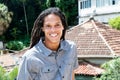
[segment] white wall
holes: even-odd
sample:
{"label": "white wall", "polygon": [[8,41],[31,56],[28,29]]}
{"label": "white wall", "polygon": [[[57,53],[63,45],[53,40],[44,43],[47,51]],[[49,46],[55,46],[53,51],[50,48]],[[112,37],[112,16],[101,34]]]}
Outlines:
{"label": "white wall", "polygon": [[92,15],[94,15],[94,18],[99,21],[102,22],[108,22],[108,20],[115,17],[120,16],[120,0],[119,3],[115,5],[111,5],[111,7],[109,4],[109,7],[106,3],[104,7],[96,7],[96,0],[91,0],[91,8],[80,9],[80,0],[78,0],[78,4],[79,6],[78,7],[79,11],[78,9],[79,13],[78,11],[79,15],[79,24],[82,22],[87,21],[85,20],[90,19],[88,18]]}
{"label": "white wall", "polygon": [[[102,15],[98,15],[94,16],[94,19],[100,22],[103,22],[108,23],[109,20],[118,16],[120,16],[120,13],[113,13],[115,14],[110,14]],[[79,18],[79,24],[83,22],[88,20],[90,17],[88,16],[84,17]]]}

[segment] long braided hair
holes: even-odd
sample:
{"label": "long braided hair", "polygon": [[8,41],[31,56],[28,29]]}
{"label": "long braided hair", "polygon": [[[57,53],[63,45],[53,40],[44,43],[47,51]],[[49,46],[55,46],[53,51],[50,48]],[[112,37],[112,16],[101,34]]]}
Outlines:
{"label": "long braided hair", "polygon": [[62,24],[64,28],[61,38],[63,40],[65,40],[65,34],[66,30],[68,27],[65,15],[64,16],[64,12],[63,14],[60,9],[56,7],[53,7],[49,8],[41,12],[41,13],[37,18],[34,23],[33,28],[31,34],[30,48],[31,48],[39,42],[40,38],[45,36],[43,31],[42,30],[43,25],[44,23],[44,19],[47,15],[52,14],[54,14],[60,17]]}

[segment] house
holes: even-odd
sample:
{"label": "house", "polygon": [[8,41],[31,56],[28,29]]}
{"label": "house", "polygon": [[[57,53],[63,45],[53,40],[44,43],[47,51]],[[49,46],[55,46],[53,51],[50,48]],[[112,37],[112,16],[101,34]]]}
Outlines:
{"label": "house", "polygon": [[[66,39],[68,39],[74,41],[76,43],[78,55],[79,65],[80,68],[74,71],[78,75],[85,75],[83,76],[82,77],[86,76],[87,75],[91,76],[89,75],[95,76],[100,75],[104,70],[100,68],[100,65],[114,58],[115,57],[116,57],[120,56],[120,31],[118,30],[112,29],[110,26],[97,21],[92,17],[93,18],[91,18],[85,22],[69,29],[66,34]],[[88,80],[88,79],[77,79],[80,80]],[[89,80],[92,80],[90,78]]]}
{"label": "house", "polygon": [[118,16],[120,16],[120,8],[119,10],[120,6],[120,0],[78,0],[78,8],[79,20],[79,24],[87,20],[90,16],[94,16],[94,18],[100,22],[108,23],[108,20],[112,18],[114,18]]}

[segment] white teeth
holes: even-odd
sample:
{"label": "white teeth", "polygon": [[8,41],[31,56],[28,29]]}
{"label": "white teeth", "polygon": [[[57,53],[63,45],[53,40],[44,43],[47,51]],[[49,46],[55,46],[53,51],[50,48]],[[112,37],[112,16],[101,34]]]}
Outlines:
{"label": "white teeth", "polygon": [[56,34],[50,34],[50,36],[54,37],[58,35]]}

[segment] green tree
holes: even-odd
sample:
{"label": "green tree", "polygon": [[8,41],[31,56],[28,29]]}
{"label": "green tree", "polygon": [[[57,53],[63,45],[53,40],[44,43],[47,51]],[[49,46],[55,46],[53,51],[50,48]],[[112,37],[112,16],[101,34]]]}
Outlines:
{"label": "green tree", "polygon": [[47,0],[46,3],[47,7],[52,7],[56,6],[60,8],[65,14],[68,22],[68,25],[76,25],[77,23],[78,9],[78,1],[76,0]]}
{"label": "green tree", "polygon": [[12,18],[13,13],[8,11],[8,7],[6,5],[2,4],[0,4],[0,35],[1,35],[8,29],[10,22],[11,24]]}
{"label": "green tree", "polygon": [[120,30],[120,16],[117,17],[109,20],[109,25],[110,25],[114,28]]}
{"label": "green tree", "polygon": [[[14,14],[13,19],[9,28],[5,34],[4,33],[5,39],[6,40],[12,40],[16,39],[18,40],[24,37],[29,37],[27,36],[28,32],[31,32],[32,27],[35,20],[40,12],[46,8],[45,2],[47,1],[45,0],[25,0],[24,5],[23,2],[22,1],[24,0],[0,0],[0,3],[2,3],[6,4],[11,11],[13,11]],[[17,35],[20,35],[15,37],[16,34],[13,34],[14,29],[16,29]],[[26,17],[25,19],[25,15],[26,13]],[[24,9],[23,7],[24,6]]]}
{"label": "green tree", "polygon": [[25,6],[26,0],[19,0],[22,2],[24,13],[25,18],[26,28],[27,35],[29,35],[28,22],[26,11],[26,7]]}
{"label": "green tree", "polygon": [[46,2],[46,6],[49,7],[55,7],[56,5],[54,0],[47,0]]}
{"label": "green tree", "polygon": [[[5,34],[4,33],[5,40],[9,41],[12,40],[19,40],[24,37],[27,37],[27,35],[30,31],[31,32],[34,22],[37,17],[41,11],[42,11],[48,7],[53,7],[57,6],[58,7],[63,11],[64,11],[68,22],[68,25],[72,26],[77,25],[78,21],[77,22],[78,10],[77,12],[78,8],[78,1],[76,0],[0,0],[0,3],[3,3],[7,5],[10,11],[12,11],[14,13],[11,24],[10,25],[9,30],[8,28]],[[15,34],[12,32],[15,31]],[[23,5],[23,1],[25,1],[24,3]],[[25,17],[26,15],[26,19]]]}
{"label": "green tree", "polygon": [[120,80],[120,58],[116,58],[112,60],[103,64],[102,67],[102,68],[106,69],[105,70],[104,74],[103,72],[100,78],[96,78],[96,80]]}

